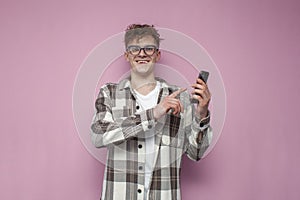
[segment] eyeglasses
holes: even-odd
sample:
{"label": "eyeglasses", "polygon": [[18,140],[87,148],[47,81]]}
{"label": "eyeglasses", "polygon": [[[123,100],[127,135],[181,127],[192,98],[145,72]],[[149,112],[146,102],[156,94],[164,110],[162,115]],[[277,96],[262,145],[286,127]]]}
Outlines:
{"label": "eyeglasses", "polygon": [[131,53],[130,54],[135,56],[140,54],[141,50],[143,50],[146,55],[151,56],[159,49],[156,46],[152,45],[148,45],[142,48],[142,47],[134,45],[132,45],[127,47],[127,52]]}

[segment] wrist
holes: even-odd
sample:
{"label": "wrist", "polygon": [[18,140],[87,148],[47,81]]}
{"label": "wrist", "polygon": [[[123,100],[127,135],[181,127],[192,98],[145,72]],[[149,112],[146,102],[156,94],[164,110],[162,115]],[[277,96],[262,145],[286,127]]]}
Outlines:
{"label": "wrist", "polygon": [[206,107],[202,108],[204,107],[199,108],[199,106],[196,110],[196,116],[199,120],[203,120],[201,119],[206,118],[209,114],[208,108]]}
{"label": "wrist", "polygon": [[153,108],[153,115],[155,120],[157,120],[162,117],[165,113],[164,109],[163,108],[163,107],[158,104],[157,106]]}
{"label": "wrist", "polygon": [[200,116],[200,120],[201,120],[207,117],[208,115],[208,110],[204,111],[206,112],[202,112],[198,115]]}
{"label": "wrist", "polygon": [[200,114],[198,115],[196,115],[195,120],[196,123],[199,124],[200,128],[204,127],[208,124],[210,123],[210,113],[208,109],[206,115],[203,115],[201,118]]}

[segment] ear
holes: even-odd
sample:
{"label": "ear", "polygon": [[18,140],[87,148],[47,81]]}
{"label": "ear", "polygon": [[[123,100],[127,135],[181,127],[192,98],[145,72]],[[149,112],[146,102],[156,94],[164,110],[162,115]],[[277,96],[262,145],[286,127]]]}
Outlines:
{"label": "ear", "polygon": [[126,61],[129,62],[129,60],[128,55],[129,57],[128,52],[124,52],[124,56]]}
{"label": "ear", "polygon": [[158,50],[156,57],[155,62],[158,62],[159,61],[161,56],[161,52]]}

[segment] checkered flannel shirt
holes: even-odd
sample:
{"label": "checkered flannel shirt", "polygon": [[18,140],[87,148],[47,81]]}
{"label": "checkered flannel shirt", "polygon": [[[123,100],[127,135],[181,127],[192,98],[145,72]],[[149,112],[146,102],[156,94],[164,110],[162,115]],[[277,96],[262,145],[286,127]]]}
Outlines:
{"label": "checkered flannel shirt", "polygon": [[[212,132],[209,123],[210,117],[201,120],[201,128],[199,120],[193,117],[194,107],[190,102],[190,95],[185,91],[178,96],[184,107],[184,112],[176,116],[169,112],[159,120],[155,120],[153,114],[153,108],[141,111],[141,107],[136,100],[135,94],[130,84],[130,79],[124,79],[119,84],[110,83],[101,87],[100,91],[95,103],[96,111],[91,127],[91,138],[94,145],[99,148],[106,147],[108,150],[107,160],[104,177],[102,195],[102,200],[142,200],[146,199],[153,200],[174,200],[181,199],[180,188],[180,180],[181,160],[184,153],[192,160],[197,161],[201,158],[209,145]],[[149,189],[145,190],[144,185],[145,177],[144,172],[147,156],[145,150],[145,131],[155,127],[155,160]],[[157,102],[180,88],[168,85],[163,79],[155,78],[161,83],[161,88]],[[202,134],[202,139],[198,141],[198,134]]]}

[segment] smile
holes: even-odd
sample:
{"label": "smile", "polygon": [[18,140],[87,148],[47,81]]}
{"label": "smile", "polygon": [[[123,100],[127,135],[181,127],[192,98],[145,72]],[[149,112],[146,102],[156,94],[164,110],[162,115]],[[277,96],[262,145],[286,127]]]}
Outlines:
{"label": "smile", "polygon": [[139,64],[146,64],[150,62],[150,60],[138,60],[134,61],[137,62]]}

